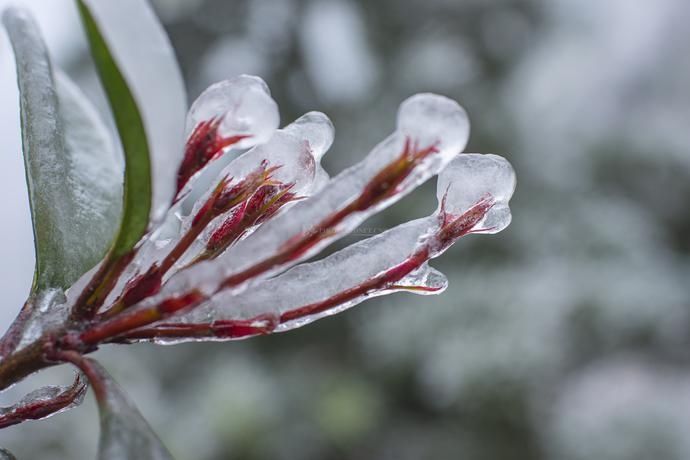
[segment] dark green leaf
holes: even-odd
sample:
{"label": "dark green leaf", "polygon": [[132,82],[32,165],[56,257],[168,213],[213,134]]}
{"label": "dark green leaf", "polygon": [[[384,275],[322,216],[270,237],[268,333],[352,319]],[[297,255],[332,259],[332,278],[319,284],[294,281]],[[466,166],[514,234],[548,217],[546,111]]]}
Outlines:
{"label": "dark green leaf", "polygon": [[114,250],[115,257],[129,251],[145,232],[150,218],[159,219],[173,198],[176,170],[182,155],[186,98],[179,69],[165,32],[147,3],[141,0],[78,0],[79,9],[91,50],[118,129],[126,160],[124,217]]}

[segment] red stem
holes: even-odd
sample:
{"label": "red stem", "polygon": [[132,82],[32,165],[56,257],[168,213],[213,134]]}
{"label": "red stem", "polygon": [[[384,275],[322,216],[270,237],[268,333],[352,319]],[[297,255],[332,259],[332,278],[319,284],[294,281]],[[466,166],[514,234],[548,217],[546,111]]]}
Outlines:
{"label": "red stem", "polygon": [[29,319],[33,310],[33,305],[28,299],[24,304],[22,308],[0,341],[0,359],[9,356],[14,351],[21,340],[22,335],[26,323]]}
{"label": "red stem", "polygon": [[70,316],[72,321],[77,321],[93,318],[97,313],[98,309],[102,306],[108,295],[116,285],[118,279],[126,267],[135,256],[136,250],[132,250],[128,254],[115,258],[109,254],[83,290],[76,301]]}
{"label": "red stem", "polygon": [[69,350],[57,350],[51,354],[51,358],[61,361],[71,363],[85,374],[93,388],[95,396],[100,406],[106,400],[107,396],[107,385],[100,367],[96,361],[85,357],[81,354],[75,351]]}

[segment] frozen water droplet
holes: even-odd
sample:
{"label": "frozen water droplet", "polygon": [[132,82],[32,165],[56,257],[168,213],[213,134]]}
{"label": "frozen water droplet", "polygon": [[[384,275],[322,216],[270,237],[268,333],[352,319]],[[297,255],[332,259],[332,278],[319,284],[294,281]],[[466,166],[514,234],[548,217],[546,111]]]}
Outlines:
{"label": "frozen water droplet", "polygon": [[422,148],[437,144],[448,155],[454,156],[463,150],[469,137],[470,126],[468,116],[462,107],[456,102],[446,97],[429,93],[415,94],[403,102],[398,112],[397,127],[402,134],[417,142]]}
{"label": "frozen water droplet", "polygon": [[447,288],[448,284],[448,279],[444,274],[434,268],[429,266],[428,263],[424,263],[420,268],[412,272],[395,284],[396,290],[404,290],[416,293],[422,295],[426,295],[439,294]]}
{"label": "frozen water droplet", "polygon": [[267,141],[278,126],[279,122],[279,115],[277,105],[271,97],[267,86],[263,80],[258,77],[245,75],[240,76],[213,84],[200,95],[192,105],[187,118],[187,134],[191,133],[198,124],[215,118],[222,117],[218,132],[224,136],[250,136],[233,145],[237,148],[247,148]]}
{"label": "frozen water droplet", "polygon": [[308,142],[315,160],[319,161],[333,143],[335,130],[331,121],[325,114],[315,111],[307,113],[299,118],[289,125],[285,127],[285,131],[304,139]]}

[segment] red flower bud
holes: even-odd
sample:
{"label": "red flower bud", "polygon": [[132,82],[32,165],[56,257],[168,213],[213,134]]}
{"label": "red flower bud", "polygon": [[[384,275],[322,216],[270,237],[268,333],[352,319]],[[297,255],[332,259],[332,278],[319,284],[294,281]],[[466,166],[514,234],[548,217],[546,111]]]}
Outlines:
{"label": "red flower bud", "polygon": [[238,135],[226,137],[222,136],[219,132],[221,118],[213,118],[213,119],[202,122],[197,125],[188,139],[185,149],[183,160],[178,171],[177,182],[177,195],[182,190],[192,176],[201,170],[206,164],[220,156],[225,148],[232,145],[250,136],[244,135]]}

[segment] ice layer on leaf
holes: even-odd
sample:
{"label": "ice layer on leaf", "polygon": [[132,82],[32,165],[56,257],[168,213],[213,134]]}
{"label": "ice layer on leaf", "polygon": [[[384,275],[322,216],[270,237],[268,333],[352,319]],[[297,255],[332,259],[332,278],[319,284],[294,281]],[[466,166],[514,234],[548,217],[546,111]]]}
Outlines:
{"label": "ice layer on leaf", "polygon": [[98,450],[98,460],[125,460],[136,459],[159,460],[172,460],[172,456],[139,412],[136,407],[118,385],[99,363],[91,359],[79,356],[68,359],[74,364],[78,366],[88,378],[94,391],[100,414],[100,436]]}
{"label": "ice layer on leaf", "polygon": [[53,69],[37,25],[29,13],[21,9],[11,8],[4,11],[3,20],[14,48],[20,96],[22,139],[36,250],[36,266],[35,289],[60,287],[66,289],[101,259],[110,246],[118,223],[122,198],[122,168],[117,160],[111,136],[93,106],[68,77]]}
{"label": "ice layer on leaf", "polygon": [[154,220],[160,220],[175,194],[177,168],[183,157],[185,112],[187,103],[184,85],[174,52],[162,26],[147,1],[139,0],[119,0],[115,1],[93,0],[80,0],[97,24],[109,51],[123,76],[135,100],[145,128],[150,158],[153,189],[151,214]]}
{"label": "ice layer on leaf", "polygon": [[23,326],[20,337],[15,349],[18,351],[39,339],[42,335],[51,330],[59,327],[63,324],[69,314],[66,296],[61,289],[47,289],[30,296],[27,301],[30,305],[30,313]]}
{"label": "ice layer on leaf", "polygon": [[75,177],[71,181],[76,189],[75,195],[84,201],[80,206],[83,217],[89,211],[93,214],[87,219],[82,217],[79,228],[73,231],[75,238],[79,238],[79,251],[93,253],[90,269],[101,259],[111,244],[119,222],[122,204],[122,181],[123,165],[116,152],[110,132],[91,103],[76,85],[63,72],[57,71],[55,77],[66,148],[72,155],[73,167],[70,174]]}
{"label": "ice layer on leaf", "polygon": [[[211,294],[225,279],[279,254],[294,240],[319,234],[318,241],[296,255],[282,254],[288,260],[266,270],[265,274],[308,257],[330,242],[348,232],[369,216],[396,201],[439,171],[465,147],[469,131],[469,122],[463,109],[455,102],[445,97],[431,94],[419,94],[403,102],[398,113],[398,129],[373,149],[366,158],[329,181],[327,186],[319,193],[294,205],[289,212],[279,216],[264,225],[251,236],[227,251],[221,259],[196,265],[172,278],[164,290],[173,293],[194,285]],[[332,228],[322,228],[323,223],[332,221],[333,216],[342,216]]]}

